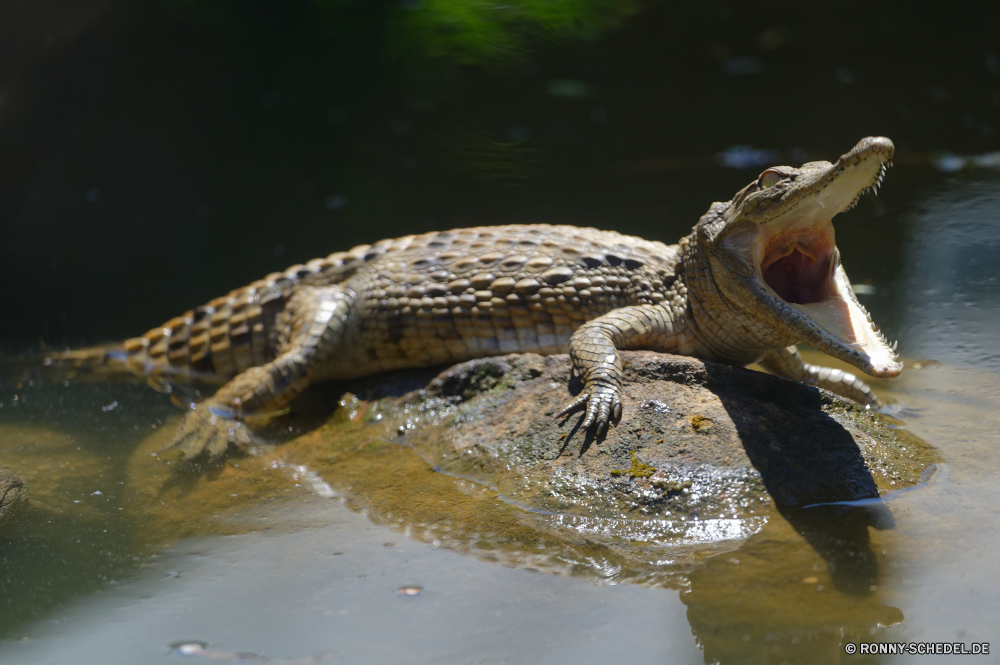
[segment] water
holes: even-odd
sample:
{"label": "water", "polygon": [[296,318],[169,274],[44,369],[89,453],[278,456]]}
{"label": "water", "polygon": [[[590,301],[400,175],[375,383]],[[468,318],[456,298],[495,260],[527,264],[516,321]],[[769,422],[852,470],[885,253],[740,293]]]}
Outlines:
{"label": "water", "polygon": [[[929,16],[887,3],[832,15],[818,7],[654,2],[637,13],[617,3],[557,3],[554,17],[485,15],[480,32],[440,27],[452,19],[440,3],[189,3],[184,7],[84,1],[72,12],[46,12],[44,3],[0,8],[0,96],[0,312],[0,346],[8,357],[54,346],[92,344],[132,335],[269,271],[377,238],[451,226],[518,221],[593,225],[672,242],[685,233],[712,200],[726,200],[770,159],[788,163],[835,157],[865,135],[884,134],[895,140],[899,154],[880,194],[836,221],[839,246],[852,281],[869,287],[863,301],[908,362],[899,380],[872,382],[908,429],[934,445],[944,460],[927,485],[891,498],[889,524],[870,520],[859,507],[840,516],[772,517],[764,529],[666,586],[612,585],[593,575],[545,574],[559,562],[510,546],[493,558],[389,514],[412,478],[427,477],[422,511],[442,496],[474,513],[479,491],[436,473],[403,448],[382,462],[399,483],[358,495],[351,464],[330,481],[339,498],[325,499],[289,467],[243,476],[229,465],[193,478],[171,475],[150,455],[172,430],[178,413],[166,398],[135,382],[52,382],[14,362],[0,365],[0,460],[18,469],[32,486],[32,508],[0,532],[0,663],[127,663],[177,660],[169,645],[201,640],[213,654],[340,662],[603,662],[615,657],[644,662],[841,662],[844,638],[876,629],[872,641],[997,641],[1000,622],[998,484],[1000,416],[997,267],[1000,178],[989,159],[955,160],[1000,151],[1000,54],[995,47],[996,4],[975,5],[976,18]],[[517,523],[517,508],[506,504],[489,515]],[[349,461],[376,464],[380,450],[361,451]]]}

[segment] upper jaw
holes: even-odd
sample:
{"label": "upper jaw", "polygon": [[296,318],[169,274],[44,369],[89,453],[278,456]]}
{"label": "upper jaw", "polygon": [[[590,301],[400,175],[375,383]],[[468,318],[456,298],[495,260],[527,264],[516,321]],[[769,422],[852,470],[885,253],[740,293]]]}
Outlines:
{"label": "upper jaw", "polygon": [[[835,215],[853,207],[864,192],[879,185],[894,151],[891,141],[882,137],[865,139],[834,163],[813,163],[784,171],[790,176],[782,191],[773,192],[773,201],[748,201],[753,192],[741,201],[741,206],[772,214],[749,214],[746,221],[739,221],[740,209],[735,210],[733,223],[717,244],[730,259],[735,258],[743,265],[735,272],[742,274],[748,292],[731,294],[739,298],[749,296],[754,310],[795,339],[851,364],[871,375],[882,377],[896,376],[903,369],[895,354],[895,343],[891,347],[858,301],[840,261],[831,220]],[[764,191],[757,195],[763,200],[769,192]]]}
{"label": "upper jaw", "polygon": [[810,198],[814,208],[829,211],[829,218],[836,214],[853,208],[864,193],[871,189],[876,195],[894,153],[894,146],[887,137],[868,137],[859,142],[853,149],[824,171],[817,180],[817,187]]}

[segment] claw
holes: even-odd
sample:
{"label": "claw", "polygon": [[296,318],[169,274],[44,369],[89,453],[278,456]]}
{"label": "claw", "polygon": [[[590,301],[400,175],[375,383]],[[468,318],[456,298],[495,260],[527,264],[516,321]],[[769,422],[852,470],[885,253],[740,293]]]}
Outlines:
{"label": "claw", "polygon": [[606,435],[609,426],[608,409],[606,405],[602,405],[597,422],[597,426],[595,434],[598,436]]}
{"label": "claw", "polygon": [[191,460],[204,454],[211,458],[223,457],[231,443],[235,443],[238,447],[247,448],[252,442],[248,429],[242,421],[222,417],[203,405],[185,414],[177,433],[165,449],[176,448],[182,451],[185,460]]}
{"label": "claw", "polygon": [[590,398],[590,394],[585,392],[584,392],[575,400],[558,412],[553,418],[559,418],[574,413],[583,409],[587,404]]}
{"label": "claw", "polygon": [[587,389],[571,403],[554,416],[558,418],[586,409],[585,416],[579,427],[585,430],[595,426],[595,435],[602,436],[607,433],[611,418],[618,419],[621,414],[621,403],[620,396],[615,388],[604,385]]}

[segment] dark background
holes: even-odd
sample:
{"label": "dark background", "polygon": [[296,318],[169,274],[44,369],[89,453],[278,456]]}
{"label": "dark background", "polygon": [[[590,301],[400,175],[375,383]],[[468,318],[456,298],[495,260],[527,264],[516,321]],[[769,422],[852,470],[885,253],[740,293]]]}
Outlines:
{"label": "dark background", "polygon": [[80,345],[132,336],[271,271],[384,237],[473,224],[547,222],[591,225],[675,243],[714,200],[725,200],[762,170],[761,159],[744,169],[721,166],[717,155],[740,145],[772,151],[762,159],[797,165],[805,159],[835,158],[866,135],[887,135],[897,143],[897,163],[878,199],[866,196],[857,210],[837,220],[838,242],[853,280],[877,282],[899,271],[907,207],[941,178],[931,165],[944,154],[973,155],[1000,151],[1000,3],[842,2],[838,3],[567,0],[515,0],[496,4],[455,0],[252,0],[1,0],[0,5],[0,350],[19,353],[50,345]]}

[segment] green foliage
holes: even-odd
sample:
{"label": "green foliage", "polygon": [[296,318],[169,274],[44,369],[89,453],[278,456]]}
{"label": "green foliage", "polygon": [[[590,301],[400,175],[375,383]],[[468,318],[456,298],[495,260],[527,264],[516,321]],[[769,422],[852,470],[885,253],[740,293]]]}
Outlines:
{"label": "green foliage", "polygon": [[[360,15],[379,16],[386,21],[384,49],[390,58],[405,66],[413,65],[413,57],[445,59],[457,64],[493,66],[523,61],[533,46],[562,45],[594,40],[619,26],[622,20],[636,11],[636,0],[403,0],[399,2],[381,2],[370,0],[288,0],[282,11],[287,12],[295,6],[330,20],[331,38],[338,37],[337,25]],[[198,24],[229,25],[241,22],[246,16],[275,9],[266,9],[267,2],[257,6],[237,0],[152,0],[151,5],[162,18],[187,20]]]}
{"label": "green foliage", "polygon": [[416,47],[425,55],[436,58],[445,58],[462,65],[493,65],[505,62],[519,62],[523,60],[533,42],[544,44],[563,44],[592,40],[617,27],[623,18],[635,11],[635,3],[631,0],[510,0],[499,2],[484,0],[419,0],[408,9],[401,7],[396,16],[398,34]]}
{"label": "green foliage", "polygon": [[[408,214],[393,207],[394,178],[412,178],[400,169],[419,169],[412,177],[418,178],[440,166],[468,180],[501,187],[524,186],[538,179],[543,156],[527,135],[512,133],[503,120],[481,117],[471,122],[453,113],[439,112],[465,96],[469,66],[501,73],[525,61],[533,49],[592,41],[620,24],[638,0],[148,0],[145,9],[149,34],[160,36],[165,61],[174,42],[187,45],[181,52],[190,55],[188,84],[212,91],[211,105],[227,104],[243,123],[245,145],[252,145],[257,173],[232,179],[235,187],[251,179],[279,185],[288,193],[281,210],[348,244],[391,232],[389,225],[395,216]],[[577,100],[593,92],[580,81],[557,80],[548,94]],[[231,216],[265,217],[250,197],[231,196]],[[389,129],[397,118],[410,123],[404,130]],[[199,57],[216,69],[199,71]],[[304,251],[290,243],[290,252]],[[181,71],[164,65],[163,72]],[[240,210],[243,200],[252,209]]]}

